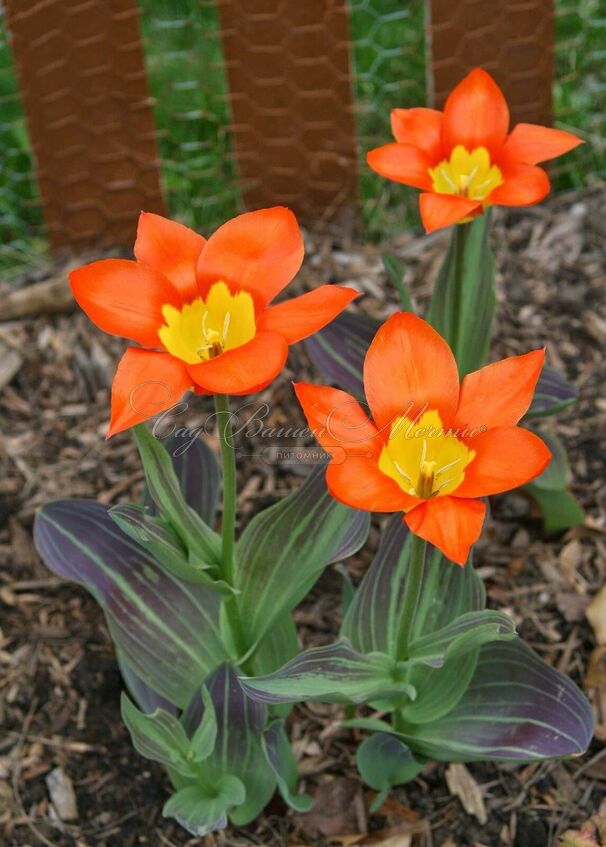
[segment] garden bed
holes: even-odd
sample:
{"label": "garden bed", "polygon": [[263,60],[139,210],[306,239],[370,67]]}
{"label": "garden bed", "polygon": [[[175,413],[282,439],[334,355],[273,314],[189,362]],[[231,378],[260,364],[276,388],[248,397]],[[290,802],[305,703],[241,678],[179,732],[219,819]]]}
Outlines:
{"label": "garden bed", "polygon": [[[588,514],[585,525],[560,537],[545,539],[535,505],[518,492],[492,498],[492,516],[476,552],[476,564],[486,583],[490,605],[511,613],[523,638],[548,661],[584,685],[593,653],[592,681],[604,686],[587,690],[596,710],[597,740],[583,759],[516,767],[487,764],[451,767],[429,764],[415,781],[395,791],[376,816],[368,814],[369,797],[354,768],[356,733],[341,728],[342,706],[312,705],[293,710],[289,727],[305,788],[318,798],[314,810],[299,816],[275,798],[255,824],[196,840],[160,814],[168,783],[161,769],[136,755],[119,715],[120,678],[102,613],[83,589],[59,581],[40,563],[30,537],[36,507],[56,497],[90,497],[113,503],[138,499],[143,474],[129,433],[105,441],[111,379],[123,343],[100,332],[79,311],[1,322],[0,342],[17,356],[16,373],[0,394],[0,517],[0,719],[0,844],[117,847],[208,844],[249,845],[383,844],[387,847],[430,847],[555,847],[565,829],[576,828],[597,811],[606,788],[606,672],[597,665],[596,638],[584,615],[587,604],[606,581],[606,447],[605,424],[606,342],[606,199],[603,187],[550,200],[544,206],[497,214],[493,237],[499,260],[496,358],[547,345],[549,364],[580,388],[579,403],[544,424],[559,433],[571,456],[571,488]],[[303,427],[304,420],[289,383],[294,378],[322,382],[300,344],[292,349],[288,367],[270,389],[252,399],[241,419],[263,417],[266,431],[240,436],[240,513],[245,519],[298,484],[306,467],[276,460],[281,451],[313,446],[309,441],[279,437],[275,428]],[[381,318],[396,308],[395,294],[382,269],[379,250],[339,235],[309,235],[306,265],[292,289],[330,281],[352,284],[365,292],[357,307]],[[295,616],[305,647],[334,639],[340,619],[341,575],[329,568]],[[446,233],[417,238],[408,233],[390,245],[407,266],[407,282],[417,304],[423,309],[444,250]],[[58,767],[76,792],[77,818],[62,821],[50,802],[46,777]],[[354,582],[359,581],[377,544],[381,522],[376,520],[366,549],[345,564]],[[179,426],[199,426],[212,409],[208,399],[196,397],[174,420]],[[61,281],[66,269],[60,265],[47,273]]]}

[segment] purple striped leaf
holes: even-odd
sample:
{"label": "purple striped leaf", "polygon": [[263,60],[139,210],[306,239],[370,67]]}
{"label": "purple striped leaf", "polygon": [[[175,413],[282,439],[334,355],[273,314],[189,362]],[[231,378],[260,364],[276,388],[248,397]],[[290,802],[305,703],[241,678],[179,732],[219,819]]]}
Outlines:
{"label": "purple striped leaf", "polygon": [[[350,640],[355,649],[363,653],[380,652],[395,656],[398,621],[408,569],[410,546],[410,534],[400,515],[395,515],[387,523],[383,530],[378,551],[356,592],[342,625],[342,635]],[[465,613],[479,611],[484,608],[484,595],[482,583],[469,563],[463,569],[444,559],[436,549],[429,548],[422,599],[416,619],[415,638],[437,631]]]}
{"label": "purple striped leaf", "polygon": [[407,730],[400,736],[414,751],[441,761],[501,760],[528,761],[580,755],[587,749],[593,735],[593,715],[587,699],[571,680],[544,662],[520,640],[508,642],[496,642],[483,646],[470,684],[454,708],[437,720],[417,725],[406,722]]}
{"label": "purple striped leaf", "polygon": [[263,737],[263,747],[267,760],[275,775],[281,796],[290,807],[300,812],[308,812],[314,803],[310,795],[297,793],[297,769],[294,755],[284,728],[284,723],[280,720],[273,723],[266,731]]}
{"label": "purple striped leaf", "polygon": [[381,323],[363,314],[348,311],[342,313],[324,328],[304,341],[305,348],[314,365],[333,383],[343,390],[358,397],[364,397],[363,379],[362,379],[364,359],[369,346]]}
{"label": "purple striped leaf", "polygon": [[118,662],[122,676],[128,690],[138,706],[145,714],[150,714],[159,709],[166,711],[173,715],[177,715],[178,711],[177,707],[161,696],[142,680],[130,667],[124,658],[117,651],[117,656]]}
{"label": "purple striped leaf", "polygon": [[442,667],[446,661],[476,649],[486,643],[498,640],[510,640],[516,637],[515,625],[509,616],[502,612],[487,610],[468,612],[456,618],[443,628],[426,634],[413,640],[410,647],[409,659],[438,668]]}
{"label": "purple striped leaf", "polygon": [[[221,476],[220,467],[214,452],[200,436],[193,438],[182,429],[178,429],[165,439],[156,436],[169,455],[183,495],[187,503],[210,527],[214,526],[221,485]],[[144,490],[144,504],[152,515],[157,514],[157,508],[146,486]]]}
{"label": "purple striped leaf", "polygon": [[[400,516],[396,515],[389,520],[383,532],[377,554],[358,589],[343,622],[341,633],[362,653],[381,652],[396,657],[398,622],[408,570],[409,556],[409,533]],[[435,549],[429,548],[423,588],[413,631],[413,643],[443,629],[465,614],[481,612],[485,605],[484,587],[469,561],[463,569],[448,561]],[[410,721],[427,721],[437,718],[453,707],[468,685],[475,668],[477,649],[471,648],[463,654],[450,657],[445,667],[433,668],[419,663],[411,669],[409,682],[417,691],[417,699],[407,704],[404,713]]]}
{"label": "purple striped leaf", "polygon": [[52,502],[37,513],[34,529],[36,547],[47,566],[58,575],[78,582],[88,589],[104,609],[112,637],[119,653],[133,673],[154,692],[178,707],[184,707],[207,674],[225,658],[219,627],[220,594],[205,586],[182,582],[161,568],[142,546],[125,535],[109,516],[107,506],[82,499]]}
{"label": "purple striped leaf", "polygon": [[542,370],[535,391],[532,403],[525,417],[545,417],[550,416],[566,408],[575,402],[578,396],[578,389],[569,383],[555,370],[545,365]]}
{"label": "purple striped leaf", "polygon": [[336,643],[304,651],[274,673],[259,677],[241,679],[242,685],[250,695],[261,702],[273,704],[301,702],[308,699],[323,702],[348,703],[360,703],[390,696],[405,696],[414,700],[415,692],[413,687],[400,680],[398,663],[386,655],[380,654],[364,655],[354,650],[347,640],[343,639]]}
{"label": "purple striped leaf", "polygon": [[[273,771],[267,761],[262,745],[262,737],[267,725],[267,709],[265,705],[250,698],[231,666],[225,663],[221,665],[206,679],[204,683],[214,707],[217,722],[214,751],[203,763],[205,779],[212,784],[228,774],[237,776],[245,786],[246,798],[235,808],[230,811],[229,817],[234,824],[243,825],[255,818],[269,800],[276,787],[276,779]],[[182,722],[188,736],[193,737],[205,714],[205,710],[201,695],[197,690],[182,716]],[[175,786],[181,788],[181,783]]]}
{"label": "purple striped leaf", "polygon": [[324,466],[317,466],[300,488],[276,504],[256,515],[244,530],[238,543],[235,587],[239,592],[237,599],[249,643],[258,643],[274,624],[300,602],[329,563],[354,553],[366,540],[370,517],[368,513],[348,508],[334,500],[326,488]]}
{"label": "purple striped leaf", "polygon": [[147,488],[161,515],[170,525],[188,551],[190,563],[201,569],[219,566],[221,552],[220,538],[202,519],[199,515],[186,501],[181,489],[181,484],[175,472],[171,459],[163,447],[142,423],[132,428],[144,469]]}

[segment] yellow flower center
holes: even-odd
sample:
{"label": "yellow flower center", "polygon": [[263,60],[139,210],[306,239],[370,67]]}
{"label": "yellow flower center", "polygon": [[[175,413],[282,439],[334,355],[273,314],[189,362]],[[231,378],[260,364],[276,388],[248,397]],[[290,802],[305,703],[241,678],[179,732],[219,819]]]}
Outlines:
{"label": "yellow flower center", "polygon": [[435,168],[429,170],[435,192],[445,194],[456,195],[479,201],[485,200],[492,191],[503,183],[502,173],[498,166],[490,164],[490,156],[486,148],[479,147],[470,152],[463,145],[457,145],[452,151],[450,159],[441,161]]}
{"label": "yellow flower center", "polygon": [[224,281],[218,281],[211,286],[205,300],[200,297],[178,309],[168,303],[162,307],[162,313],[165,323],[158,331],[160,341],[168,352],[189,364],[195,364],[212,359],[226,351],[241,346],[251,340],[255,335],[256,329],[254,305],[252,296],[247,292],[241,291],[233,295]]}
{"label": "yellow flower center", "polygon": [[471,450],[449,430],[444,429],[438,411],[425,411],[417,421],[402,415],[392,423],[389,440],[383,448],[379,460],[379,469],[395,481],[406,493],[424,499],[450,494],[457,489],[464,479],[466,466],[475,458],[475,451]]}

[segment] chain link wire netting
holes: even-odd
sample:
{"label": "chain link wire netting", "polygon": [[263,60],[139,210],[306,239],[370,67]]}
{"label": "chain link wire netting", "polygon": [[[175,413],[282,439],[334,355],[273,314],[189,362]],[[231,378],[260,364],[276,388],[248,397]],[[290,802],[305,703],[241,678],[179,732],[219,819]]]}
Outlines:
{"label": "chain link wire netting", "polygon": [[147,61],[148,82],[154,100],[164,188],[169,211],[185,223],[203,232],[211,230],[219,223],[236,213],[241,205],[230,133],[230,119],[217,8],[214,0],[181,0],[177,5],[171,0],[140,0],[142,32]]}
{"label": "chain link wire netting", "polygon": [[45,243],[42,233],[42,216],[29,141],[11,57],[2,5],[0,5],[0,275],[4,278],[25,268],[31,268],[44,259]]}
{"label": "chain link wire netting", "polygon": [[555,8],[556,20],[554,106],[555,124],[564,129],[580,131],[587,143],[581,146],[554,165],[553,172],[557,188],[563,190],[582,187],[597,179],[606,180],[606,0],[556,0]]}
{"label": "chain link wire netting", "polygon": [[[169,214],[206,233],[242,207],[230,129],[230,114],[219,18],[215,0],[139,0],[149,83],[154,101],[164,187]],[[390,139],[389,109],[419,105],[426,100],[425,0],[350,0],[351,52],[359,153],[359,192],[366,235],[375,236],[414,221],[414,192],[372,174],[363,162],[367,150]],[[603,0],[556,0],[556,75],[554,101],[556,125],[581,132],[589,142],[566,157],[555,171],[557,189],[577,188],[593,180],[606,178],[606,10]],[[4,279],[32,270],[45,260],[45,239],[34,168],[0,0],[0,273]]]}
{"label": "chain link wire netting", "polygon": [[405,108],[424,104],[426,100],[426,77],[425,0],[410,0],[405,5],[397,0],[351,0],[350,9],[355,106],[357,115],[360,173],[359,181],[361,206],[365,229],[370,236],[375,237],[382,231],[388,232],[416,220],[416,204],[415,193],[380,177],[366,166],[365,157],[368,150],[392,140],[390,125],[390,111],[394,108]]}

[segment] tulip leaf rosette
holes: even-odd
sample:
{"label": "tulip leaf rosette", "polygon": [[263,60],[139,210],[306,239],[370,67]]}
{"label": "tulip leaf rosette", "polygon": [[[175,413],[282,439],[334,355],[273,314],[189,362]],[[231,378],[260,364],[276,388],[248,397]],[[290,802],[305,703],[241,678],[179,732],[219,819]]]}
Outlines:
{"label": "tulip leaf rosette", "polygon": [[[351,289],[329,284],[281,303],[272,303],[297,272],[303,259],[303,240],[293,213],[279,206],[242,215],[224,224],[208,240],[182,225],[153,214],[140,215],[134,261],[111,259],[93,263],[71,273],[71,286],[78,303],[101,330],[133,340],[119,364],[112,386],[110,436],[133,427],[146,478],[143,503],[112,506],[81,500],[60,500],[41,509],[36,518],[35,541],[42,558],[55,573],[85,585],[104,610],[130,697],[123,697],[122,713],[137,751],[166,768],[175,791],[163,809],[197,837],[225,826],[228,820],[238,825],[252,821],[277,789],[294,809],[309,809],[310,799],[297,791],[296,763],[282,723],[288,707],[268,708],[249,698],[237,675],[271,673],[299,650],[292,611],[330,562],[348,557],[365,543],[370,517],[336,502],[326,490],[322,468],[311,473],[300,488],[252,519],[236,540],[236,464],[229,395],[249,394],[265,388],[284,367],[289,346],[326,325],[358,294]],[[176,432],[163,444],[142,423],[176,403],[187,390],[214,397],[222,469],[210,447],[199,439],[182,445]],[[221,534],[215,530],[217,503],[222,488]]]}
{"label": "tulip leaf rosette", "polygon": [[518,486],[541,474],[550,462],[550,451],[537,435],[516,425],[529,407],[543,363],[542,349],[500,361],[469,374],[460,383],[456,363],[448,345],[425,321],[409,313],[397,313],[380,327],[369,347],[364,364],[364,386],[369,412],[352,396],[336,388],[297,383],[297,395],[316,438],[332,457],[325,479],[335,499],[361,510],[395,513],[384,530],[378,552],[347,608],[338,641],[300,653],[272,673],[242,680],[250,696],[269,706],[309,699],[366,706],[377,713],[347,720],[347,726],[370,733],[358,750],[357,763],[364,780],[379,792],[372,808],[378,807],[391,787],[415,777],[429,758],[445,761],[505,760],[519,763],[581,754],[592,740],[593,720],[589,702],[571,681],[545,663],[518,639],[513,621],[504,613],[487,608],[483,584],[471,565],[471,549],[485,521],[485,496]]}

